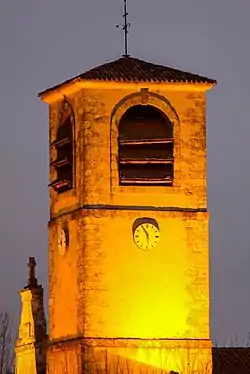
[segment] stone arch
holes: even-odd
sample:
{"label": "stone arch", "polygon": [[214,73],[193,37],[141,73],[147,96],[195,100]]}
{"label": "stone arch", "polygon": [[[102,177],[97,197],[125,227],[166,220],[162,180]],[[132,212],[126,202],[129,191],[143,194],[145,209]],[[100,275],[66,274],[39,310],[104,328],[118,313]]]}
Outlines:
{"label": "stone arch", "polygon": [[68,100],[65,97],[63,101],[60,105],[58,113],[58,117],[56,129],[56,135],[55,139],[51,144],[52,149],[54,149],[53,154],[53,159],[50,165],[54,171],[53,173],[56,179],[50,183],[50,187],[53,187],[56,192],[60,193],[64,192],[73,188],[74,180],[74,171],[75,167],[74,156],[74,139],[75,123],[74,112],[72,107]]}
{"label": "stone arch", "polygon": [[141,92],[131,94],[126,96],[117,103],[113,109],[111,116],[111,121],[117,125],[118,125],[120,120],[123,115],[131,106],[140,105],[151,105],[156,107],[162,111],[169,119],[173,125],[179,123],[179,119],[178,115],[176,111],[170,102],[163,96],[157,93],[150,92],[146,89],[141,89]]}
{"label": "stone arch", "polygon": [[64,99],[60,104],[60,108],[58,114],[58,128],[62,125],[65,119],[64,117],[69,117],[72,124],[72,127],[74,127],[75,123],[75,119],[74,112],[73,108],[71,104],[67,99],[65,96]]}
{"label": "stone arch", "polygon": [[[179,138],[180,127],[179,125],[180,123],[178,115],[176,111],[170,102],[163,96],[157,93],[153,92],[149,92],[148,89],[140,89],[142,91],[128,95],[123,98],[116,104],[111,113],[110,122],[110,161],[111,159],[110,168],[110,173],[111,181],[110,179],[111,192],[113,187],[119,186],[119,168],[118,164],[119,134],[119,124],[121,119],[127,110],[133,106],[137,106],[146,105],[154,107],[163,113],[169,120],[173,127],[174,139]],[[176,151],[179,152],[179,150],[175,148],[174,153],[176,157]]]}

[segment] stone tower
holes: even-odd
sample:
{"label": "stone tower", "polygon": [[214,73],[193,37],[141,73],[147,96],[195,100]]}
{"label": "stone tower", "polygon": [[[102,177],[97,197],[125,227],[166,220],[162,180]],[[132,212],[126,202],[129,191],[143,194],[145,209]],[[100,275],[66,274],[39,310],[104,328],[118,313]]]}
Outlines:
{"label": "stone tower", "polygon": [[35,273],[35,267],[36,265],[34,257],[29,257],[29,274],[28,283],[26,287],[20,291],[22,302],[22,310],[18,336],[15,347],[16,359],[16,374],[46,374],[46,345],[47,341],[46,328],[46,323],[43,302],[43,289],[41,285],[38,285]]}
{"label": "stone tower", "polygon": [[211,373],[211,351],[209,313],[209,269],[208,216],[206,193],[206,92],[216,84],[215,80],[129,57],[123,57],[118,60],[97,67],[41,93],[40,98],[49,105],[50,157],[50,193],[49,254],[50,263],[48,372],[69,374],[86,372],[159,373],[173,371],[183,373]]}

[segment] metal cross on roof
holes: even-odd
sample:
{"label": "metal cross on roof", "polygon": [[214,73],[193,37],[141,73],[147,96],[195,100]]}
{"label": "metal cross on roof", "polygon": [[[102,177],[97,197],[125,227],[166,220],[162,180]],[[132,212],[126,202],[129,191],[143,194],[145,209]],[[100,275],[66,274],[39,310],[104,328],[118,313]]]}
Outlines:
{"label": "metal cross on roof", "polygon": [[127,18],[128,14],[127,9],[127,0],[124,0],[124,15],[123,13],[124,22],[125,23],[116,25],[117,28],[121,28],[124,32],[124,36],[125,52],[123,56],[125,57],[129,57],[128,52],[128,30],[131,25],[131,24],[127,22]]}
{"label": "metal cross on roof", "polygon": [[32,287],[37,286],[37,278],[36,280],[35,272],[36,262],[34,257],[29,257],[29,261],[28,265],[29,269],[28,284],[28,286]]}

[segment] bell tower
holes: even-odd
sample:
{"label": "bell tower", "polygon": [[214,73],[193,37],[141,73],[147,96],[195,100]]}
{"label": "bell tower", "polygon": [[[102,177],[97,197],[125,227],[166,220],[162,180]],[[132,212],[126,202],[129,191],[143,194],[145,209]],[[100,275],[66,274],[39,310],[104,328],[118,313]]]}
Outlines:
{"label": "bell tower", "polygon": [[217,83],[212,79],[128,57],[123,58],[97,67],[39,94],[41,99],[49,104],[50,158],[49,289],[49,346],[47,354],[48,373],[112,372],[135,373],[211,373],[211,352],[209,310],[209,242],[208,233],[209,215],[207,211],[206,182],[206,92]]}

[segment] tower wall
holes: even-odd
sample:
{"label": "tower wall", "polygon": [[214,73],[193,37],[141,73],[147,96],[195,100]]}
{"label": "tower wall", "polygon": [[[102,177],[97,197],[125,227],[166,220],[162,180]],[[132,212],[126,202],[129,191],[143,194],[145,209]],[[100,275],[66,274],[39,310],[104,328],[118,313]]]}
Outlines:
{"label": "tower wall", "polygon": [[[75,116],[75,188],[60,195],[51,189],[50,201],[51,217],[49,226],[50,238],[50,347],[48,351],[49,367],[56,367],[58,373],[68,367],[67,373],[81,372],[86,364],[89,372],[97,370],[96,365],[118,365],[117,360],[134,372],[143,367],[145,372],[155,370],[176,371],[182,365],[180,372],[199,372],[201,363],[210,374],[211,366],[211,346],[209,338],[209,278],[208,225],[209,217],[206,211],[206,165],[205,92],[193,89],[149,86],[149,94],[145,97],[141,90],[145,85],[120,86],[116,88],[108,84],[103,86],[84,89],[67,97],[73,107]],[[174,127],[174,187],[129,187],[119,186],[117,168],[117,131],[120,119],[126,108],[146,102],[157,107],[170,117]],[[158,222],[161,234],[159,245],[151,251],[145,252],[136,247],[133,240],[132,227],[135,219],[149,216]],[[60,254],[57,247],[58,233],[64,223],[68,224],[70,236],[69,245],[64,255]],[[50,104],[50,141],[55,140],[60,101]],[[51,180],[55,176],[51,168]],[[55,158],[52,150],[51,161]],[[68,366],[68,361],[76,364]]]}
{"label": "tower wall", "polygon": [[[80,333],[87,337],[154,338],[209,338],[208,232],[208,213],[200,213],[161,211],[134,211],[95,209],[97,210],[81,210],[73,216],[67,216],[72,237],[70,247],[62,258],[57,250],[57,242],[53,240],[51,270],[54,278],[58,277],[55,296],[51,295],[50,317],[54,323],[51,327],[50,334],[54,338]],[[132,233],[133,222],[139,217],[152,217],[159,223],[161,238],[158,246],[150,251],[141,250],[134,243]],[[51,227],[52,238],[56,236],[57,224]],[[76,274],[74,281],[69,280]],[[77,239],[74,243],[73,238]]]}
{"label": "tower wall", "polygon": [[[206,208],[206,131],[205,94],[204,89],[200,90],[183,85],[183,90],[169,87],[162,88],[148,85],[149,92],[156,93],[166,99],[177,114],[178,118],[172,116],[174,135],[174,150],[175,162],[174,187],[127,187],[118,185],[117,172],[117,131],[119,119],[126,108],[144,102],[140,91],[146,85],[131,85],[131,89],[123,88],[122,84],[115,89],[112,84],[107,83],[103,88],[83,89],[76,93],[67,96],[67,100],[71,103],[75,116],[75,161],[76,167],[75,188],[60,195],[50,188],[50,210],[52,218],[87,204],[147,205],[192,208]],[[50,104],[50,143],[55,140],[61,103],[62,99]],[[149,95],[147,104],[154,105],[168,115],[171,113],[171,107],[161,100]],[[51,180],[55,179],[55,171],[51,168]],[[52,148],[50,155],[53,162],[55,154]],[[128,97],[137,93],[137,97]],[[113,111],[117,105],[117,111]]]}

